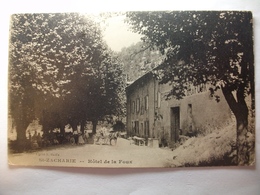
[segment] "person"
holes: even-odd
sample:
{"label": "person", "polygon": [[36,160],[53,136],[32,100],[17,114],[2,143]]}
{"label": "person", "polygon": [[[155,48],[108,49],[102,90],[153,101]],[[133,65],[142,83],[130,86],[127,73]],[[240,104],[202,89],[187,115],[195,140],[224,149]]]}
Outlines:
{"label": "person", "polygon": [[31,141],[32,137],[30,131],[29,132],[29,141]]}
{"label": "person", "polygon": [[37,139],[38,146],[41,147],[42,145],[42,138],[39,132],[36,139]]}
{"label": "person", "polygon": [[99,135],[97,137],[97,141],[95,142],[99,142],[100,138],[103,139],[104,138],[104,134],[102,128],[99,132]]}
{"label": "person", "polygon": [[80,131],[78,138],[78,143],[79,145],[83,145],[85,143],[81,132]]}
{"label": "person", "polygon": [[35,131],[34,135],[32,137],[32,141],[36,141],[35,140],[37,141],[37,131]]}
{"label": "person", "polygon": [[38,148],[39,146],[37,142],[37,131],[35,131],[35,132],[31,139],[31,148],[34,149]]}
{"label": "person", "polygon": [[179,135],[182,135],[183,133],[182,129],[179,129]]}
{"label": "person", "polygon": [[73,136],[75,140],[75,144],[78,144],[78,131],[76,130],[73,132]]}
{"label": "person", "polygon": [[89,135],[86,129],[84,132],[83,140],[84,138],[85,142],[86,144],[89,137]]}

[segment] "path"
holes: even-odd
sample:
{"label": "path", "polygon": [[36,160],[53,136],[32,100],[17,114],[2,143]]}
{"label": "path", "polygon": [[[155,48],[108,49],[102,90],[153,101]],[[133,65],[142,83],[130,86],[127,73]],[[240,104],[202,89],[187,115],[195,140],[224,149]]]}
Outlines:
{"label": "path", "polygon": [[86,144],[81,146],[65,147],[61,147],[56,149],[50,150],[43,150],[38,152],[30,153],[15,154],[11,154],[10,157],[11,164],[33,165],[50,166],[48,165],[57,166],[64,166],[87,167],[164,167],[165,162],[169,159],[172,159],[172,151],[159,148],[152,148],[145,146],[137,146],[132,144],[127,140],[120,138],[119,137],[116,146],[104,145],[98,145]]}

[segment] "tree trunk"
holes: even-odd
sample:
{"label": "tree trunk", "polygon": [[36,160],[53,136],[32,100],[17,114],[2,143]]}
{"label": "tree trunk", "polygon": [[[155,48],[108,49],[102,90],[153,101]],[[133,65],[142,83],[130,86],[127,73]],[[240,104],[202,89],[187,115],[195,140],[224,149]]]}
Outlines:
{"label": "tree trunk", "polygon": [[60,133],[64,135],[65,133],[65,127],[66,126],[62,125],[60,127]]}
{"label": "tree trunk", "polygon": [[77,131],[77,123],[76,122],[72,122],[71,125],[73,132],[76,131]]}
{"label": "tree trunk", "polygon": [[17,138],[17,146],[16,150],[20,151],[20,152],[24,151],[27,143],[26,132],[27,127],[29,126],[29,122],[23,121],[18,121],[16,126]]}
{"label": "tree trunk", "polygon": [[42,130],[45,135],[47,135],[48,134],[50,129],[47,121],[49,120],[47,120],[48,114],[45,109],[42,111]]}
{"label": "tree trunk", "polygon": [[98,121],[97,120],[93,120],[92,123],[93,127],[92,132],[92,134],[96,134],[97,125]]}
{"label": "tree trunk", "polygon": [[222,86],[222,90],[226,100],[230,108],[234,114],[236,119],[237,139],[236,138],[237,144],[236,142],[237,150],[237,164],[240,165],[247,165],[249,164],[249,160],[250,148],[247,146],[251,145],[249,144],[247,139],[248,127],[248,108],[245,101],[243,93],[243,90],[238,89],[236,94],[237,98],[235,99],[232,93],[228,88]]}
{"label": "tree trunk", "polygon": [[81,123],[80,131],[81,131],[83,135],[84,133],[85,126],[86,124],[86,120],[82,120]]}
{"label": "tree trunk", "polygon": [[248,117],[246,116],[238,116],[240,117],[236,117],[237,123],[237,159],[238,165],[248,165],[249,163],[249,150],[248,145],[249,145],[247,140],[248,126]]}

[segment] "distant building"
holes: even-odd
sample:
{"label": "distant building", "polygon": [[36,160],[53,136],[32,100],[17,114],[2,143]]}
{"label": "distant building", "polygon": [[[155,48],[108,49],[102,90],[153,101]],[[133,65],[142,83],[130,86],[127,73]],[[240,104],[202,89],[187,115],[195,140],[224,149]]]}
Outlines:
{"label": "distant building", "polygon": [[152,72],[147,73],[135,81],[126,88],[127,102],[127,133],[131,136],[137,136],[145,138],[159,138],[159,143],[162,137],[166,138],[168,142],[177,143],[180,134],[185,135],[192,135],[198,132],[208,131],[206,129],[213,129],[226,122],[231,118],[231,112],[221,91],[219,89],[220,102],[217,102],[210,94],[209,87],[208,85],[194,86],[190,86],[190,90],[187,90],[186,95],[183,99],[179,100],[172,98],[169,100],[165,100],[164,95],[171,90],[171,86],[167,84],[158,84],[159,81],[154,78]]}

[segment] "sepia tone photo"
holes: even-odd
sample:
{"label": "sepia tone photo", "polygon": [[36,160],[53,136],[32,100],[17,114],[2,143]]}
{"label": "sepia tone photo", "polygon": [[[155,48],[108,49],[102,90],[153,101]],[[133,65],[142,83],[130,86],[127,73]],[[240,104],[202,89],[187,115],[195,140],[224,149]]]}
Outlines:
{"label": "sepia tone photo", "polygon": [[9,65],[8,148],[9,165],[30,166],[95,167],[123,168],[182,167],[227,166],[253,166],[255,162],[255,94],[253,38],[253,17],[250,11],[137,11],[135,12],[110,12],[90,14],[74,13],[13,14],[10,19]]}

